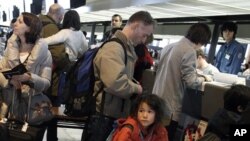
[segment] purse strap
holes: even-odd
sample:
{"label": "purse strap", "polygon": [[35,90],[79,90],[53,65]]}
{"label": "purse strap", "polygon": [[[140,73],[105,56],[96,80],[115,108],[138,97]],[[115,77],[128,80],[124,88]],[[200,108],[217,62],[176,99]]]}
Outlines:
{"label": "purse strap", "polygon": [[[106,93],[105,95],[106,92],[103,90],[103,92],[101,102],[100,112],[103,116],[104,114],[104,109],[105,97]],[[103,88],[102,87],[102,89],[103,89]]]}
{"label": "purse strap", "polygon": [[[23,62],[23,64],[26,64],[30,55],[31,55],[31,52],[29,52],[28,56],[26,58]],[[22,63],[20,59],[19,58],[19,62]]]}

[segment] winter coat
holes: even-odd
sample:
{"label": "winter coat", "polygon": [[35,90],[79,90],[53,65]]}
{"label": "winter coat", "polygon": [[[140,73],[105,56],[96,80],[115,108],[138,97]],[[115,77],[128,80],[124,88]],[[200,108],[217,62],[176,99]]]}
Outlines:
{"label": "winter coat", "polygon": [[153,93],[164,99],[166,104],[166,110],[168,117],[175,121],[179,120],[182,108],[182,103],[184,95],[186,88],[198,89],[201,89],[202,83],[206,80],[202,77],[198,77],[196,70],[196,62],[197,58],[195,49],[196,45],[186,38],[184,36],[180,41],[174,43],[167,46],[161,51],[160,60],[159,62],[154,85],[153,89]]}
{"label": "winter coat", "polygon": [[225,109],[219,109],[213,116],[209,121],[208,126],[206,132],[211,132],[217,135],[221,140],[225,140],[225,141],[229,140],[230,134],[230,126],[233,125],[237,125],[241,118],[241,116],[233,112],[229,111]]}
{"label": "winter coat", "polygon": [[98,52],[94,60],[94,71],[96,82],[95,80],[94,92],[94,96],[104,85],[104,90],[101,91],[97,98],[96,105],[97,103],[97,112],[100,112],[100,107],[101,101],[104,91],[105,91],[104,111],[104,115],[109,116],[114,118],[127,117],[128,115],[131,103],[130,97],[131,97],[133,93],[139,93],[139,84],[132,81],[134,72],[134,67],[137,57],[134,50],[134,46],[130,43],[126,37],[120,30],[115,33],[115,37],[119,38],[124,44],[126,49],[127,55],[127,62],[125,65],[125,56],[124,51],[121,44],[114,42],[109,42],[104,45]]}
{"label": "winter coat", "polygon": [[142,83],[142,79],[144,70],[146,69],[150,69],[153,64],[153,59],[150,54],[146,45],[142,44],[140,44],[135,47],[135,51],[137,55],[138,58],[135,65],[134,76],[135,79],[141,83]]}
{"label": "winter coat", "polygon": [[128,119],[120,119],[116,122],[118,122],[118,126],[113,135],[112,141],[168,141],[168,135],[166,130],[164,126],[160,125],[153,127],[153,131],[151,131],[146,135],[143,136],[142,133],[141,127],[138,122],[138,121],[131,117],[126,118]]}
{"label": "winter coat", "polygon": [[[60,73],[69,67],[66,66],[70,66],[70,62],[65,50],[65,47],[63,43],[59,43],[61,44],[49,45],[48,48],[51,53],[53,61],[53,68],[52,81],[51,86],[46,93],[49,96],[58,96],[59,79]],[[43,38],[45,38],[53,35],[59,32],[59,27],[53,19],[49,16],[40,14],[39,17],[39,18],[42,22],[43,26],[41,34]],[[53,106],[58,106],[57,104]]]}
{"label": "winter coat", "polygon": [[[33,94],[33,90],[35,91],[34,94],[42,93],[44,91],[49,88],[50,84],[51,76],[52,69],[51,71],[52,63],[52,61],[51,54],[48,49],[47,45],[43,39],[38,39],[40,40],[37,40],[31,51],[29,56],[28,56],[27,60],[24,64],[26,68],[31,75],[31,80],[34,84],[34,88],[26,89],[22,86],[22,91]],[[8,41],[8,45],[5,52],[3,57],[0,61],[0,71],[2,72],[6,70],[9,70],[20,64],[20,58],[19,49],[20,43],[17,38],[12,38],[16,40],[9,39]],[[14,87],[9,85],[7,80],[1,73],[0,80],[0,85],[2,88],[2,94],[4,102],[9,106],[12,102],[12,96],[14,93],[14,91],[16,91]],[[11,38],[15,36],[13,34]],[[17,103],[16,100],[15,103]]]}
{"label": "winter coat", "polygon": [[[68,56],[67,56],[65,51],[65,47],[63,43],[58,43],[60,44],[50,45],[49,44],[49,49],[51,53],[53,61],[54,67],[60,70],[64,68],[67,64]],[[51,36],[55,34],[60,30],[58,26],[54,20],[49,16],[47,15],[41,15],[43,14],[39,15],[39,19],[42,21],[43,27],[41,34],[43,38],[45,38]]]}

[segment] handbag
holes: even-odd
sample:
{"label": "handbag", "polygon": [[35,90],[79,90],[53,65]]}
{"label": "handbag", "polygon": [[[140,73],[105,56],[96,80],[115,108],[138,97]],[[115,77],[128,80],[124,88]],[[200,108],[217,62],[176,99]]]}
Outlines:
{"label": "handbag", "polygon": [[7,127],[4,123],[0,122],[0,137],[1,141],[9,141],[9,135],[8,137],[9,133],[8,128]]}
{"label": "handbag", "polygon": [[96,97],[89,94],[88,96],[84,95],[85,96],[75,97],[73,96],[69,98],[68,102],[65,104],[65,108],[64,113],[65,114],[68,116],[75,117],[82,117],[91,115],[95,113],[96,103]]}
{"label": "handbag", "polygon": [[[45,126],[34,126],[26,125],[24,124],[26,123],[14,120],[8,120],[5,124],[8,130],[8,140],[11,141],[42,141],[45,130],[46,129]],[[24,126],[26,126],[26,129],[24,130],[23,131]]]}
{"label": "handbag", "polygon": [[27,122],[31,125],[39,125],[43,123],[52,119],[53,117],[52,109],[52,105],[51,102],[47,96],[42,93],[41,93],[34,95],[29,98],[30,102],[30,107],[27,109],[31,109],[28,111],[28,115]]}
{"label": "handbag", "polygon": [[[42,125],[40,125],[44,122],[53,118],[52,112],[50,111],[51,107],[50,109],[51,104],[49,100],[45,95],[41,93],[34,95],[30,93],[29,96],[22,96],[22,94],[20,90],[13,90],[12,103],[9,116],[10,116],[5,124],[8,128],[9,136],[9,140],[12,141],[42,141],[46,126]],[[34,94],[34,90],[30,90],[33,91]]]}
{"label": "handbag", "polygon": [[[99,113],[97,111],[95,114],[88,116],[87,126],[87,130],[84,130],[83,135],[83,136],[82,140],[85,141],[106,141],[106,140],[113,128],[113,124],[116,119],[111,117],[106,116],[103,114],[104,106],[105,92],[104,92],[102,97],[101,104],[101,109]],[[96,95],[92,97],[95,97],[95,99],[97,94]],[[100,88],[103,89],[103,88],[104,87]]]}
{"label": "handbag", "polygon": [[10,112],[11,112],[9,118],[21,121],[25,121],[30,125],[40,125],[45,122],[50,120],[53,118],[52,105],[50,100],[47,96],[42,93],[35,94],[34,95],[35,91],[34,89],[31,89],[32,93],[29,93],[28,96],[22,96],[28,94],[22,94],[20,90],[13,90],[12,104]]}
{"label": "handbag", "polygon": [[115,120],[114,118],[108,117],[102,114],[98,113],[89,117],[89,121],[87,123],[87,128],[86,132],[84,129],[83,137],[82,141],[106,141],[106,140],[113,128],[112,126]]}

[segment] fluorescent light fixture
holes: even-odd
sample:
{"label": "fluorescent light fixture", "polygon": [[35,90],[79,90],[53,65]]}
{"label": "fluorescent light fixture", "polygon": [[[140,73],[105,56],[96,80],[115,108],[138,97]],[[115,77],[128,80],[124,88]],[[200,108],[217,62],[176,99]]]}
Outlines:
{"label": "fluorescent light fixture", "polygon": [[92,9],[88,6],[82,6],[80,7],[79,7],[75,9],[79,14],[84,13],[90,12],[91,10]]}

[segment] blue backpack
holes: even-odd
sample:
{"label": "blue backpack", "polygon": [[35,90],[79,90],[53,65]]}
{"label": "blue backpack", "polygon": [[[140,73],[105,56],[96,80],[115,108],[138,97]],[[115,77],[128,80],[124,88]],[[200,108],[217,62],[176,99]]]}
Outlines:
{"label": "blue backpack", "polygon": [[64,113],[69,116],[78,117],[88,116],[95,113],[95,104],[97,95],[93,96],[94,87],[95,79],[94,74],[93,61],[98,51],[102,46],[108,42],[114,41],[117,42],[122,45],[125,55],[125,65],[127,61],[127,53],[124,45],[120,39],[116,38],[112,38],[109,40],[104,42],[100,47],[92,49],[87,50],[83,55],[82,57],[77,60],[77,61],[69,71],[66,75],[65,79],[64,86],[60,86],[58,87],[63,87],[63,93],[62,91],[63,97],[63,102],[65,105],[65,109]]}

